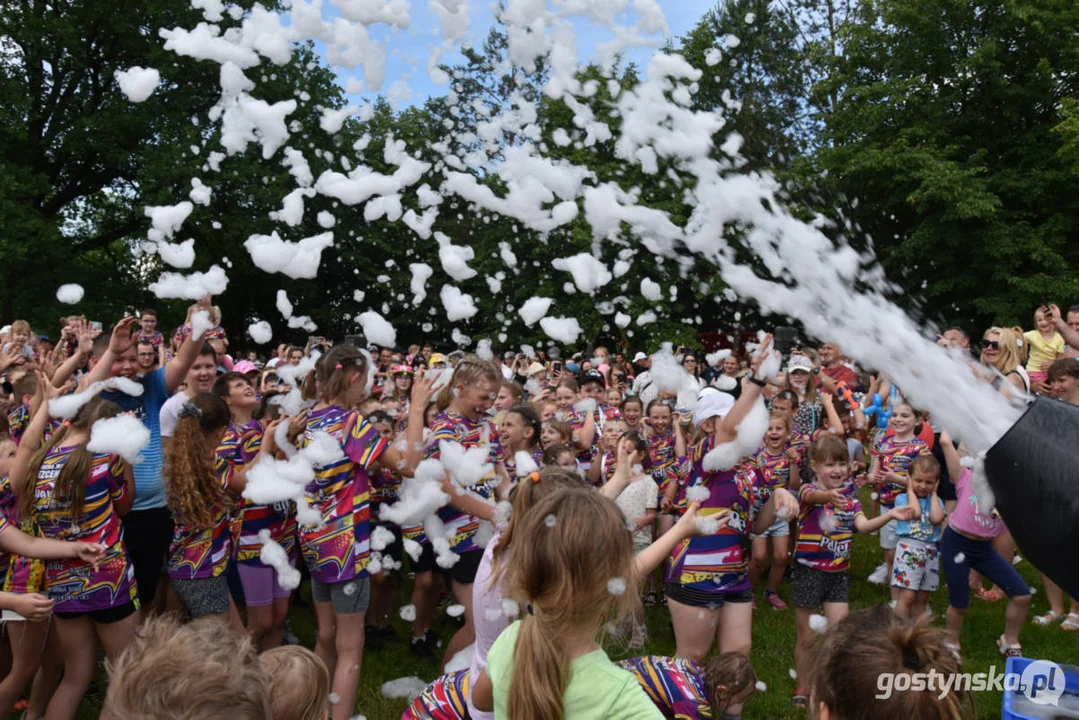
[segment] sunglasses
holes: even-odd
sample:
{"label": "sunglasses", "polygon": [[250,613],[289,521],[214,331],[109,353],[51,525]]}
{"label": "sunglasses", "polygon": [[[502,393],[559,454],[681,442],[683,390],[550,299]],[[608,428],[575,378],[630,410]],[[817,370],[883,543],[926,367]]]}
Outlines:
{"label": "sunglasses", "polygon": [[991,349],[994,350],[1000,350],[1000,345],[999,341],[982,340],[981,345],[982,349],[987,350]]}

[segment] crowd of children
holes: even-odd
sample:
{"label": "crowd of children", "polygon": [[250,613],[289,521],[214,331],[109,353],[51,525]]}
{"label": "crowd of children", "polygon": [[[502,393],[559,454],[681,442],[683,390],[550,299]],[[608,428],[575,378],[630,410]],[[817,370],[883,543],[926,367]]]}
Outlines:
{"label": "crowd of children", "polygon": [[[758,599],[777,612],[794,605],[796,690],[791,703],[840,718],[858,691],[838,673],[847,653],[879,637],[863,654],[886,669],[889,647],[943,672],[958,665],[963,616],[972,595],[1009,597],[998,650],[1017,657],[1032,592],[1011,565],[1015,549],[999,516],[979,506],[964,450],[884,378],[860,374],[834,345],[786,348],[786,365],[764,375],[778,353],[768,336],[750,357],[721,353],[704,373],[694,353],[679,353],[685,383],[651,378],[648,356],[625,357],[597,347],[589,357],[438,355],[431,346],[365,349],[312,337],[307,347],[279,346],[270,362],[230,358],[219,312],[207,298],[192,306],[185,324],[166,342],[151,310],[120,321],[108,332],[79,316],[64,318],[55,348],[20,320],[1,331],[0,366],[10,404],[0,448],[0,604],[5,610],[0,716],[24,705],[27,718],[74,718],[95,675],[100,647],[110,666],[104,717],[218,717],[215,703],[233,702],[232,716],[348,719],[355,711],[364,657],[396,638],[390,620],[399,613],[411,626],[411,653],[438,668],[466,661],[415,697],[405,718],[738,718],[754,692],[751,623]],[[1033,332],[993,327],[984,334],[978,366],[1005,395],[1036,390],[1079,405],[1079,310],[1038,309]],[[883,561],[876,578],[890,584],[892,606],[847,618],[854,534],[877,534]],[[610,662],[601,643],[612,636],[640,649],[647,639],[644,605],[666,605],[677,641],[674,655]],[[299,499],[256,503],[244,489],[299,453],[313,460]],[[104,446],[97,429],[125,414],[138,418],[150,436],[137,463]],[[300,577],[309,581],[317,634],[313,654],[286,642],[290,609]],[[1034,622],[1079,630],[1079,605],[1045,579],[1052,610]],[[452,638],[440,638],[432,628],[442,597],[449,596],[461,624]],[[947,634],[927,627],[942,574],[948,584]],[[442,499],[421,517],[406,512],[404,498],[421,485]],[[876,717],[907,717],[917,699],[881,701]],[[940,342],[970,355],[965,334],[951,329]],[[917,716],[951,718],[952,698]],[[398,608],[399,589],[411,578],[411,604]],[[818,613],[832,629],[820,642]],[[216,687],[204,676],[230,676]]]}

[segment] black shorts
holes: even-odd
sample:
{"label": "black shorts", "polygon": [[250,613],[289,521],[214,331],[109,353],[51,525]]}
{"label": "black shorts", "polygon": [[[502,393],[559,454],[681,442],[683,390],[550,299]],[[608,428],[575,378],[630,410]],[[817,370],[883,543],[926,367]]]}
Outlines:
{"label": "black shorts", "polygon": [[141,607],[148,607],[153,602],[160,579],[165,572],[165,564],[173,533],[173,518],[167,508],[154,508],[143,510],[132,510],[123,519],[125,544],[134,569],[139,603]]}
{"label": "black shorts", "polygon": [[827,572],[816,569],[796,561],[793,568],[791,600],[795,607],[806,609],[816,609],[825,603],[848,603],[850,576],[848,572]]}
{"label": "black shorts", "polygon": [[419,558],[415,560],[410,557],[410,564],[411,572],[418,574],[425,572],[430,572],[439,569],[436,563],[436,557],[433,548],[429,542],[421,544],[421,553]]}
{"label": "black shorts", "polygon": [[712,609],[719,609],[728,603],[739,604],[752,602],[753,598],[752,589],[731,593],[712,593],[691,588],[675,583],[667,583],[664,588],[664,592],[667,598],[688,606]]}
{"label": "black shorts", "polygon": [[73,619],[81,617],[87,617],[97,624],[103,625],[115,623],[125,619],[135,613],[138,609],[138,605],[136,601],[130,601],[125,604],[101,610],[68,613],[64,612],[54,612],[55,616],[62,619]]}
{"label": "black shorts", "polygon": [[947,501],[953,501],[957,500],[956,490],[953,479],[949,475],[947,468],[947,464],[942,451],[940,440],[941,434],[936,432],[934,445],[932,449],[932,456],[937,459],[940,466],[940,474],[937,492],[938,496],[942,502]]}
{"label": "black shorts", "polygon": [[455,583],[468,585],[474,582],[480,564],[484,553],[483,549],[478,549],[460,554],[457,562],[449,569],[440,568],[447,582],[451,581]]}

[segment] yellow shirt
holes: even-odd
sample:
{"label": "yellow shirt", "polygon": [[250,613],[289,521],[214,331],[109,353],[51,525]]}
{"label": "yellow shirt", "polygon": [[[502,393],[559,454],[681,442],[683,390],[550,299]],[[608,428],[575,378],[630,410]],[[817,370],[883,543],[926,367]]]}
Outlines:
{"label": "yellow shirt", "polygon": [[1030,350],[1026,368],[1027,372],[1044,372],[1043,366],[1056,360],[1059,354],[1064,353],[1065,341],[1059,333],[1055,333],[1051,341],[1046,341],[1039,331],[1033,330],[1024,333],[1024,340],[1029,344]]}

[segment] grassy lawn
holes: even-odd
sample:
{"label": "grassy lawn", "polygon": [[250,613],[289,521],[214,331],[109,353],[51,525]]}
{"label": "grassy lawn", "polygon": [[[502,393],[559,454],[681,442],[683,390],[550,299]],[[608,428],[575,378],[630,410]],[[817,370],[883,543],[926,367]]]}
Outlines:
{"label": "grassy lawn", "polygon": [[[743,716],[748,719],[806,718],[806,712],[791,708],[788,701],[796,685],[788,673],[794,666],[795,624],[793,610],[777,611],[763,604],[754,614],[752,661],[758,676],[768,686],[746,705]],[[406,676],[415,676],[432,681],[439,673],[438,668],[418,661],[409,652],[406,639],[410,634],[409,626],[398,618],[394,625],[400,640],[388,644],[383,650],[366,652],[357,711],[369,720],[398,720],[407,702],[383,698],[380,691],[383,682]],[[974,598],[966,619],[962,638],[964,670],[968,672],[988,672],[990,666],[996,664],[999,672],[1004,672],[1004,660],[997,652],[995,641],[1003,629],[1005,601],[991,603]],[[859,536],[854,543],[851,597],[852,610],[868,607],[889,599],[887,587],[868,584],[865,579],[880,562],[881,553],[876,536]],[[1025,657],[1074,662],[1079,658],[1079,634],[1066,634],[1056,626],[1044,628],[1034,626],[1027,622],[1021,637]],[[647,608],[650,636],[646,653],[660,655],[673,655],[675,644],[666,608]],[[293,629],[309,648],[315,643],[312,613],[304,607],[293,613]],[[1000,718],[1002,697],[999,693],[985,692],[976,698],[979,719]],[[105,689],[102,685],[95,685],[79,718],[95,718]],[[943,626],[943,614],[947,606],[947,590],[943,587],[930,599],[936,625]],[[446,642],[459,625],[441,611],[435,629]],[[1025,560],[1016,567],[1032,587],[1040,588],[1040,576]],[[1034,597],[1031,616],[1048,611],[1046,599],[1040,591]],[[789,601],[789,583],[780,589],[780,595]],[[629,656],[612,648],[611,655],[617,658]],[[306,584],[302,590],[309,601],[310,597]],[[869,506],[867,491],[862,503]]]}

